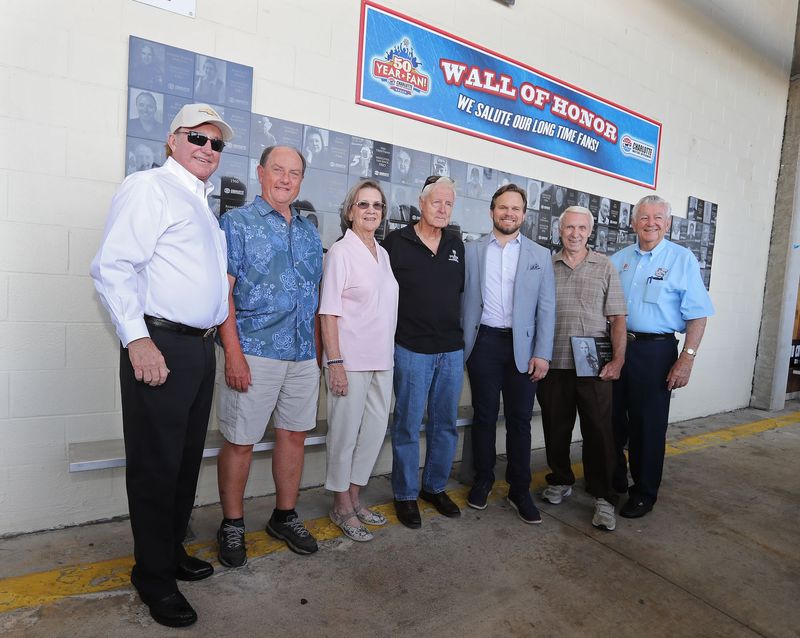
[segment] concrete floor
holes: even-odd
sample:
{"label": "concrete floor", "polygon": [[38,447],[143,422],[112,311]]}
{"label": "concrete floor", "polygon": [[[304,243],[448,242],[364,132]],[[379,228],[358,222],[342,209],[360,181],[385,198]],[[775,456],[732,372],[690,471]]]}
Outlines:
{"label": "concrete floor", "polygon": [[[421,530],[411,531],[395,523],[379,531],[371,544],[356,544],[340,536],[324,541],[318,554],[304,558],[282,550],[251,559],[246,567],[234,571],[219,567],[211,579],[181,586],[201,617],[193,629],[169,630],[154,623],[130,587],[69,597],[52,603],[0,614],[0,634],[7,636],[105,636],[174,635],[181,632],[205,636],[251,635],[384,637],[390,636],[800,636],[800,481],[797,470],[800,453],[800,414],[775,429],[715,437],[668,457],[660,500],[652,514],[634,521],[619,518],[616,532],[602,532],[591,527],[591,498],[580,489],[560,506],[541,505],[544,521],[540,526],[524,525],[498,494],[483,513],[466,508],[461,519],[451,520],[428,511]],[[131,540],[126,520],[0,540],[0,593],[10,577],[131,555]],[[668,436],[679,446],[691,437],[800,410],[800,402],[791,402],[781,414],[744,410],[673,425]],[[220,517],[218,506],[196,509],[192,526],[205,555],[213,554],[212,539]],[[306,520],[325,517],[331,499],[322,489],[303,491],[299,511]],[[274,502],[268,497],[247,501],[248,530],[261,530]],[[363,498],[366,503],[390,503],[391,491],[386,476],[373,479]],[[533,468],[545,469],[542,450],[533,452]],[[453,480],[453,494],[462,500],[467,491]]]}

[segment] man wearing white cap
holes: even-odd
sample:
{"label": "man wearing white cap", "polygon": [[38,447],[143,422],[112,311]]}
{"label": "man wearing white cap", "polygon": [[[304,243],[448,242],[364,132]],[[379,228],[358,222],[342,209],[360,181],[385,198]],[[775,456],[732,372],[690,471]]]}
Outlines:
{"label": "man wearing white cap", "polygon": [[131,580],[156,622],[169,626],[188,626],[197,620],[195,611],[178,590],[176,580],[200,580],[213,574],[213,566],[187,554],[182,544],[191,514],[212,399],[215,371],[214,332],[228,314],[225,238],[206,201],[213,187],[208,180],[218,166],[224,143],[233,137],[233,129],[207,104],[185,104],[172,122],[166,144],[168,158],[163,167],[135,173],[124,180],[113,199],[101,246],[90,268],[99,296],[109,313],[121,343],[120,382],[127,469],[126,480],[135,557]]}

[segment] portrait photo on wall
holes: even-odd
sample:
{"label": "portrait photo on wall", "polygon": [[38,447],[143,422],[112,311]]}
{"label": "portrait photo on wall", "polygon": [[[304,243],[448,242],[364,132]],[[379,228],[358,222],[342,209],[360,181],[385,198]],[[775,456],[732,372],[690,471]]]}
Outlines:
{"label": "portrait photo on wall", "polygon": [[589,209],[590,194],[586,192],[580,191],[574,191],[573,189],[569,189],[568,194],[568,206],[576,205]]}
{"label": "portrait photo on wall", "polygon": [[537,233],[539,212],[534,210],[528,209],[526,212],[520,231],[522,235],[533,241],[537,241]]}
{"label": "portrait photo on wall", "polygon": [[630,216],[631,204],[624,202],[620,202],[619,205],[618,228],[621,230],[626,230],[630,228]]}
{"label": "portrait photo on wall", "polygon": [[250,156],[259,157],[265,148],[277,145],[284,145],[301,149],[303,144],[303,125],[298,123],[260,114],[251,114],[251,127]]}
{"label": "portrait photo on wall", "polygon": [[465,192],[466,196],[474,199],[478,199],[482,198],[484,189],[483,176],[483,171],[481,166],[471,164],[467,164],[467,180]]}
{"label": "portrait photo on wall", "polygon": [[373,177],[374,147],[374,140],[356,136],[352,136],[350,146],[349,174],[358,176],[360,178],[369,178]]}
{"label": "portrait photo on wall", "polygon": [[225,105],[226,77],[227,65],[225,61],[219,60],[208,56],[196,55],[195,82],[193,98],[195,102],[202,102],[217,106]]}
{"label": "portrait photo on wall", "polygon": [[128,113],[127,136],[164,142],[168,125],[164,126],[164,94],[136,88],[130,88],[128,98]]}
{"label": "portrait photo on wall", "polygon": [[[527,207],[529,210],[540,211],[540,201],[542,193],[542,182],[534,179],[527,179]],[[517,185],[524,187],[521,183]]]}
{"label": "portrait photo on wall", "polygon": [[166,46],[131,36],[129,44],[129,62],[128,85],[156,92],[162,92],[165,86],[164,73],[165,54]]}
{"label": "portrait photo on wall", "polygon": [[549,210],[552,215],[558,216],[568,207],[566,199],[567,190],[565,187],[558,185],[551,185],[551,195],[549,199]]}
{"label": "portrait photo on wall", "polygon": [[[692,220],[696,219],[698,208],[698,198],[694,196],[689,196],[688,200],[687,209],[687,214],[686,219]],[[700,209],[702,215],[703,206],[701,202]]]}
{"label": "portrait photo on wall", "polygon": [[392,166],[391,179],[392,183],[417,186],[421,189],[426,179],[431,173],[430,169],[432,160],[430,154],[394,144],[392,151]]}
{"label": "portrait photo on wall", "polygon": [[590,208],[595,218],[595,224],[602,225],[608,226],[610,222],[611,202],[610,198],[594,195],[590,197]]}
{"label": "portrait photo on wall", "polygon": [[609,227],[604,225],[598,225],[596,230],[595,249],[597,253],[608,254],[609,252],[608,238],[609,234]]}
{"label": "portrait photo on wall", "polygon": [[451,177],[450,160],[449,158],[438,155],[431,155],[431,163],[429,175],[435,175],[445,177]]}
{"label": "portrait photo on wall", "polygon": [[418,221],[420,217],[419,204],[419,194],[416,188],[400,184],[392,184],[391,191],[386,195],[389,199],[389,219],[393,222],[405,224]]}
{"label": "portrait photo on wall", "polygon": [[165,146],[164,142],[159,142],[152,140],[147,140],[128,137],[126,140],[126,153],[127,159],[125,173],[126,176],[139,171],[160,167],[166,161]]}

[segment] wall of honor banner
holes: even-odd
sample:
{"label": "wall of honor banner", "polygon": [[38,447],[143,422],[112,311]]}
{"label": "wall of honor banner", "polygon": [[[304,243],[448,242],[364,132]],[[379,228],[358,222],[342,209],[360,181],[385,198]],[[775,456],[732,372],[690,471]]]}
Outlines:
{"label": "wall of honor banner", "polygon": [[[450,228],[468,242],[490,232],[489,200],[498,187],[510,182],[527,189],[528,208],[522,229],[524,235],[555,252],[560,249],[558,217],[568,206],[581,205],[590,209],[596,221],[589,242],[597,251],[609,255],[636,241],[631,226],[632,203],[459,160],[455,158],[251,112],[253,68],[131,36],[129,43],[129,99],[126,156],[126,175],[162,165],[165,160],[164,142],[169,124],[183,104],[200,101],[212,104],[235,130],[236,135],[223,151],[219,168],[212,178],[215,188],[209,203],[217,216],[250,200],[261,191],[255,175],[259,157],[266,147],[280,143],[300,149],[307,161],[307,171],[296,206],[318,226],[325,249],[341,236],[339,210],[347,190],[359,180],[368,177],[379,181],[389,201],[388,213],[378,237],[419,218],[418,196],[426,177],[432,174],[452,177],[456,183],[457,199]],[[690,196],[687,218],[673,216],[671,239],[690,248],[701,264],[705,284],[709,285],[716,221],[717,205]]]}

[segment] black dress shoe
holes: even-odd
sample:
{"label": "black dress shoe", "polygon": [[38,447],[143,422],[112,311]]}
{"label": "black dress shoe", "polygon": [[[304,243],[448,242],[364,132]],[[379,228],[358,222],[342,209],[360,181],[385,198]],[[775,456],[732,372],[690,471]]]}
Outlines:
{"label": "black dress shoe", "polygon": [[421,527],[421,519],[420,514],[416,500],[400,501],[394,499],[394,504],[398,520],[405,526],[412,529],[417,529]]}
{"label": "black dress shoe", "polygon": [[185,598],[180,592],[176,592],[165,597],[154,600],[150,599],[146,601],[152,618],[158,623],[170,627],[184,627],[194,624],[197,620],[197,615],[195,611]]}
{"label": "black dress shoe", "polygon": [[450,498],[445,491],[434,494],[425,490],[420,490],[419,497],[433,505],[442,515],[453,518],[461,516],[461,512],[459,508]]}
{"label": "black dress shoe", "polygon": [[176,568],[175,579],[182,581],[198,581],[210,577],[214,571],[213,566],[209,563],[193,556],[186,555],[183,559],[180,560]]}
{"label": "black dress shoe", "polygon": [[639,496],[631,496],[626,503],[620,510],[620,516],[627,518],[638,518],[643,516],[653,509],[653,505],[654,504]]}

